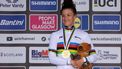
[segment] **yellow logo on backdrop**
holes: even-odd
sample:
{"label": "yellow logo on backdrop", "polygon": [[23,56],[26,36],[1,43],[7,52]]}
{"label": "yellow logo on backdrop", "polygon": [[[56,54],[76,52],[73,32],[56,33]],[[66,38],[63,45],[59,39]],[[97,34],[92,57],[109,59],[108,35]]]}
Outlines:
{"label": "yellow logo on backdrop", "polygon": [[74,26],[75,28],[79,28],[81,23],[81,20],[77,17],[74,21]]}

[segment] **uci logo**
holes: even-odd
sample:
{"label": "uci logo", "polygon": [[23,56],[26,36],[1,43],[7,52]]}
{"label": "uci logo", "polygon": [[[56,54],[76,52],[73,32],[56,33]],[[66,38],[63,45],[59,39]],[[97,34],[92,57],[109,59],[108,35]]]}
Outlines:
{"label": "uci logo", "polygon": [[117,7],[117,0],[94,0],[94,6],[96,7],[100,6],[101,7],[107,6],[110,7]]}

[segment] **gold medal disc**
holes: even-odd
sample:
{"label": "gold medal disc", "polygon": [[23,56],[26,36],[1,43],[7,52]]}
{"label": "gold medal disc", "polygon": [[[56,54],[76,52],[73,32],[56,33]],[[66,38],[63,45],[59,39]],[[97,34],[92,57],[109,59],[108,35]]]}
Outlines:
{"label": "gold medal disc", "polygon": [[70,51],[68,50],[64,50],[62,53],[62,57],[65,58],[69,58],[70,56]]}

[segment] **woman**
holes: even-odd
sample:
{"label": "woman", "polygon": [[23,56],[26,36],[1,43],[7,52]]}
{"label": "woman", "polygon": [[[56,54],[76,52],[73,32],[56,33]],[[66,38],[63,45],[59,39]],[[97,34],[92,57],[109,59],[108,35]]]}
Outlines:
{"label": "woman", "polygon": [[[76,10],[75,5],[74,5],[72,0],[64,0],[64,2],[63,2],[61,11],[62,19],[64,27],[58,31],[52,33],[51,36],[49,46],[49,58],[51,63],[57,65],[57,69],[74,69],[78,66],[79,66],[83,63],[87,61],[86,60],[90,62],[91,63],[93,63],[96,59],[96,53],[92,43],[91,42],[91,41],[87,33],[79,29],[75,29],[73,25],[74,25],[74,21],[77,16],[77,14]],[[77,47],[78,46],[82,43],[85,42],[91,44],[91,49],[90,56],[81,59],[76,61],[72,60],[70,56],[71,54],[75,54],[77,50],[76,51]],[[78,65],[76,65],[77,63]]]}

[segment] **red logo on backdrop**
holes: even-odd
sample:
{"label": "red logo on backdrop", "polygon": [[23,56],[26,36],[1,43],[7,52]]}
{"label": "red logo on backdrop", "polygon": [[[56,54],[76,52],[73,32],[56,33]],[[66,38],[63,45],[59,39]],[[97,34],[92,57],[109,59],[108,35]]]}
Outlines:
{"label": "red logo on backdrop", "polygon": [[30,30],[33,31],[56,31],[58,28],[58,19],[56,14],[34,14],[30,15]]}

